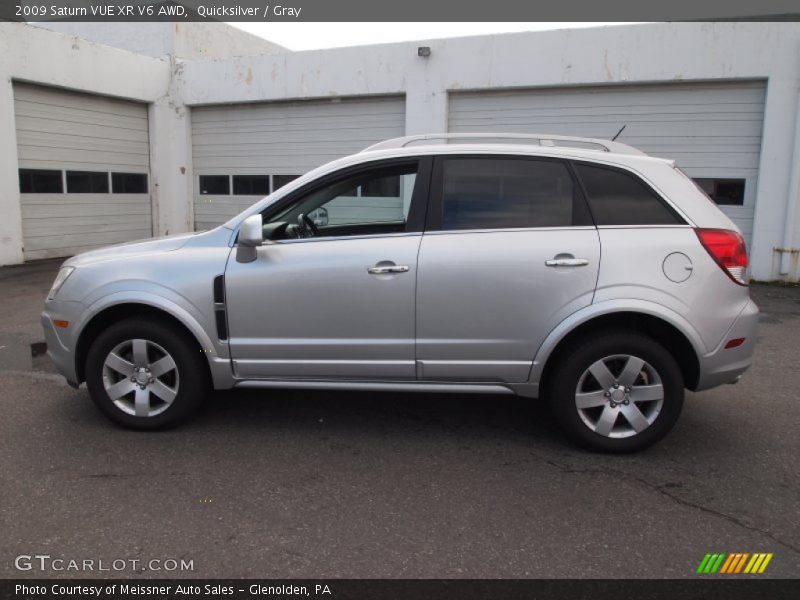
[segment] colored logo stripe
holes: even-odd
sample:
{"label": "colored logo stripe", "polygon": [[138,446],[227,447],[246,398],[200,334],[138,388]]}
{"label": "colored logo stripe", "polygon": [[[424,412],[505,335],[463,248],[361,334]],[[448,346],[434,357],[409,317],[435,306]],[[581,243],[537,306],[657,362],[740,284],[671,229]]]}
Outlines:
{"label": "colored logo stripe", "polygon": [[767,566],[773,557],[773,553],[756,553],[751,555],[750,553],[707,553],[702,560],[696,571],[699,574],[735,574],[742,573],[749,574],[760,574],[764,572]]}
{"label": "colored logo stripe", "polygon": [[706,554],[703,560],[697,570],[697,573],[710,574],[716,573],[726,555],[725,553],[715,553],[713,554]]}
{"label": "colored logo stripe", "polygon": [[773,555],[772,553],[762,553],[760,554],[754,554],[752,558],[745,568],[744,573],[757,574],[763,573],[766,567],[771,560]]}

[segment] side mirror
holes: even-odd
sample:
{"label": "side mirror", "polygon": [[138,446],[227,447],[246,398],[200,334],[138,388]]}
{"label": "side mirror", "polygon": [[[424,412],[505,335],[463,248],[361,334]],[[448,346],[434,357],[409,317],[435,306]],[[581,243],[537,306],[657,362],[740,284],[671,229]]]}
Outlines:
{"label": "side mirror", "polygon": [[242,263],[251,262],[256,259],[256,248],[263,244],[263,223],[261,214],[257,214],[249,217],[243,221],[240,227],[237,244],[237,250],[236,261]]}

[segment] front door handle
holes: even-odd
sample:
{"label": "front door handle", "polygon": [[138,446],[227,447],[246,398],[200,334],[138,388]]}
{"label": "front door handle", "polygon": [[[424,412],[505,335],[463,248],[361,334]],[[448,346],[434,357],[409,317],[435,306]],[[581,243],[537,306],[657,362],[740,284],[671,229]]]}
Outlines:
{"label": "front door handle", "polygon": [[404,273],[410,270],[408,266],[400,265],[377,265],[367,269],[367,272],[370,274],[376,275],[398,273]]}
{"label": "front door handle", "polygon": [[571,256],[557,256],[556,258],[545,260],[545,265],[548,267],[564,267],[585,266],[589,264],[589,259],[575,258]]}

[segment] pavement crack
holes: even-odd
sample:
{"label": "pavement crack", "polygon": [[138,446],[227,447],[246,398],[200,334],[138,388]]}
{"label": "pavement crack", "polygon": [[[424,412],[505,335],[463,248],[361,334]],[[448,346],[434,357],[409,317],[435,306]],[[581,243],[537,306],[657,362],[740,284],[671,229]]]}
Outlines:
{"label": "pavement crack", "polygon": [[780,538],[770,531],[756,526],[750,525],[733,515],[684,499],[669,491],[665,485],[653,483],[641,477],[614,469],[603,469],[591,467],[587,468],[574,468],[540,456],[535,453],[530,453],[535,457],[546,464],[565,473],[583,475],[604,475],[614,477],[621,480],[635,483],[657,493],[682,506],[709,514],[727,521],[739,527],[762,535],[794,553],[800,556],[800,548]]}

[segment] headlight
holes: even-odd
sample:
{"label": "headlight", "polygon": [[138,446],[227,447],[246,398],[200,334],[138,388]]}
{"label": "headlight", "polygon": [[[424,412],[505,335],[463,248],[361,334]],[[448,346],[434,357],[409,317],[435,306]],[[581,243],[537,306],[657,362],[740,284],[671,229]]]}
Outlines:
{"label": "headlight", "polygon": [[58,273],[47,297],[48,301],[54,298],[57,293],[67,279],[75,269],[74,267],[61,267]]}

